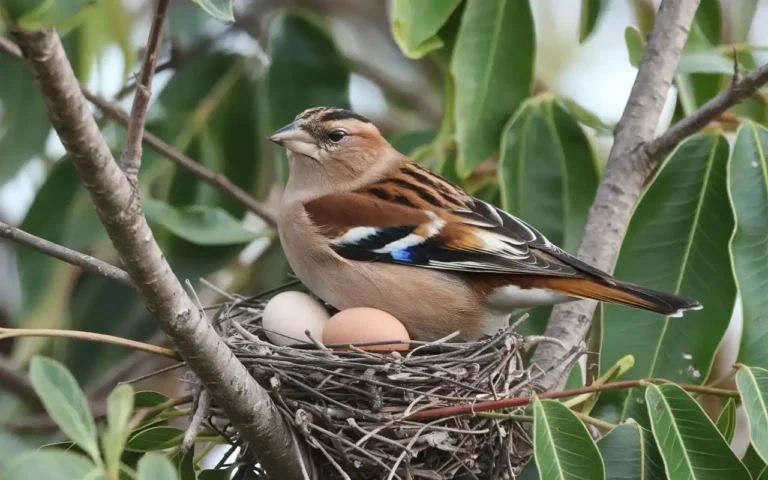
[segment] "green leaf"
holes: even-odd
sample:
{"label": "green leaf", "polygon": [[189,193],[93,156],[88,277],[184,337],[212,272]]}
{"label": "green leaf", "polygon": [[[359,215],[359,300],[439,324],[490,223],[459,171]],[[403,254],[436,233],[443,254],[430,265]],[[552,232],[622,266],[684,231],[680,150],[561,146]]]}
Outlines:
{"label": "green leaf", "polygon": [[[596,192],[599,178],[595,154],[584,132],[575,120],[553,97],[531,99],[525,102],[504,128],[501,143],[498,173],[501,189],[502,206],[504,210],[528,222],[553,242],[571,253],[575,253],[583,233],[586,217]],[[522,324],[519,329],[522,334],[538,334],[544,331],[552,307],[541,307],[530,310],[531,317]]]}
{"label": "green leaf", "polygon": [[742,458],[742,462],[749,472],[753,480],[768,480],[768,466],[754,448],[752,444],[750,444]]}
{"label": "green leaf", "polygon": [[701,0],[695,15],[694,22],[701,30],[708,42],[714,45],[720,44],[721,40],[722,18],[721,6],[719,0]]}
{"label": "green leaf", "polygon": [[195,454],[194,449],[191,449],[184,454],[180,449],[177,449],[169,459],[175,469],[179,474],[180,480],[196,480],[194,461],[194,456]]}
{"label": "green leaf", "polygon": [[36,0],[30,1],[26,0],[1,0],[0,4],[22,28],[28,30],[39,30],[50,26],[67,27],[73,26],[81,20],[87,12],[88,8],[93,8],[96,4],[97,0],[69,0],[65,1],[57,0]]}
{"label": "green leaf", "polygon": [[151,222],[161,225],[176,235],[196,245],[224,245],[243,244],[268,235],[267,233],[248,230],[242,223],[220,208],[198,205],[194,205],[178,209],[159,200],[145,197],[141,202],[145,214]]}
{"label": "green leaf", "polygon": [[137,470],[138,476],[138,480],[178,480],[177,472],[170,461],[161,455],[153,453],[148,453],[139,460]]}
{"label": "green leaf", "polygon": [[416,2],[409,0],[395,0],[392,9],[392,31],[395,41],[406,56],[416,59],[420,58],[432,51],[443,47],[443,41],[437,34],[441,28],[447,21],[462,0],[421,0]]}
{"label": "green leaf", "polygon": [[636,479],[644,479],[646,475],[644,439],[641,427],[635,423],[628,423],[617,426],[596,443],[605,466],[605,480]]}
{"label": "green leaf", "polygon": [[153,391],[139,391],[135,393],[134,398],[135,408],[153,407],[165,403],[171,399],[168,396],[159,392]]}
{"label": "green leaf", "polygon": [[29,370],[30,374],[30,381],[48,413],[66,435],[90,455],[97,464],[102,463],[97,442],[95,424],[89,410],[87,399],[70,372],[60,363],[51,359],[37,356],[31,359]]}
{"label": "green leaf", "polygon": [[728,443],[730,444],[734,436],[736,425],[736,404],[733,398],[727,400],[727,402],[716,423],[718,429]]}
{"label": "green leaf", "polygon": [[[590,385],[597,386],[614,381],[631,369],[634,365],[634,358],[630,355],[625,355]],[[589,414],[597,401],[600,392],[582,394],[567,400],[562,403],[570,408],[583,403],[585,405],[579,410],[585,414]]]}
{"label": "green leaf", "polygon": [[54,450],[36,451],[25,453],[8,464],[7,468],[0,472],[0,480],[38,479],[55,480],[97,480],[106,478],[93,463],[86,458],[77,454]]}
{"label": "green leaf", "polygon": [[577,119],[586,126],[595,130],[598,134],[605,135],[612,135],[615,125],[610,125],[606,123],[595,114],[581,106],[575,101],[566,97],[559,97],[559,100],[568,111]]}
{"label": "green leaf", "polygon": [[732,19],[732,39],[733,43],[746,41],[758,6],[759,0],[740,0],[728,6],[731,11]]}
{"label": "green leaf", "polygon": [[747,121],[738,129],[729,164],[728,178],[730,199],[736,216],[736,226],[730,245],[734,269],[742,303],[743,329],[737,361],[747,365],[768,368],[768,324],[765,320],[768,309],[768,300],[763,283],[768,276],[768,160],[765,153],[768,148],[768,129]]}
{"label": "green leaf", "polygon": [[8,464],[13,462],[20,455],[32,450],[32,446],[28,444],[25,439],[12,433],[5,431],[0,431],[0,450],[3,454],[0,457],[0,472]]}
{"label": "green leaf", "polygon": [[731,450],[729,445],[705,413],[691,396],[675,384],[666,384],[658,386],[650,384],[646,389],[645,397],[651,421],[652,429],[662,455],[669,480],[700,478],[750,478],[746,468]]}
{"label": "green leaf", "polygon": [[[615,272],[616,278],[671,293],[676,293],[698,299],[704,308],[698,311],[687,311],[682,318],[670,318],[655,313],[612,304],[603,304],[601,371],[605,371],[624,355],[633,355],[636,365],[623,378],[630,379],[657,377],[689,383],[702,383],[708,376],[717,350],[728,326],[736,294],[727,250],[728,238],[733,227],[733,215],[726,200],[726,175],[728,143],[722,135],[702,134],[688,138],[673,152],[641,199],[633,215],[620,252]],[[620,418],[605,418],[616,423],[629,416],[637,418],[632,411],[643,406],[636,390],[628,401],[626,391],[611,391],[601,393],[600,404],[609,403],[619,408]]]}
{"label": "green leaf", "polygon": [[145,429],[140,431],[134,435],[128,440],[127,449],[138,451],[150,451],[162,449],[179,444],[184,437],[184,431],[177,428],[164,426],[158,426]]}
{"label": "green leaf", "polygon": [[477,165],[496,154],[499,146],[499,139],[505,124],[530,93],[532,83],[535,52],[535,36],[533,18],[528,0],[468,0],[462,20],[451,63],[451,69],[456,85],[456,139],[458,143],[458,175],[463,178],[467,178]]}
{"label": "green leaf", "polygon": [[605,477],[604,465],[598,449],[583,423],[569,409],[559,402],[534,398],[533,402],[534,414],[534,454],[541,480],[592,479],[598,480]]}
{"label": "green leaf", "polygon": [[227,22],[234,22],[233,0],[191,0],[198,4],[204,11],[215,19]]}
{"label": "green leaf", "polygon": [[26,64],[3,54],[0,58],[0,70],[2,77],[0,84],[0,102],[3,106],[0,110],[0,186],[12,178],[28,161],[44,152],[45,142],[51,129],[45,105],[34,80]]}
{"label": "green leaf", "polygon": [[635,26],[626,26],[624,36],[630,63],[633,67],[638,68],[643,59],[645,47],[645,41],[640,31]]}
{"label": "green leaf", "polygon": [[119,472],[120,464],[120,459],[129,433],[128,428],[128,423],[133,412],[134,400],[133,390],[130,385],[124,384],[116,387],[110,394],[107,400],[107,418],[108,428],[102,435],[102,442],[106,466],[109,473],[114,477]]}
{"label": "green leaf", "polygon": [[711,51],[700,51],[683,53],[680,58],[677,68],[677,74],[692,73],[708,73],[732,75],[734,72],[734,67],[733,60],[722,53],[714,49]]}
{"label": "green leaf", "polygon": [[764,461],[768,464],[768,370],[760,368],[741,366],[738,371],[736,377],[737,386],[742,398],[742,404],[749,420],[751,444]]}
{"label": "green leaf", "polygon": [[316,17],[297,13],[280,13],[270,24],[269,33],[270,57],[272,61],[267,76],[267,85],[270,110],[270,128],[275,130],[289,123],[305,109],[320,106],[332,106],[349,109],[349,85],[350,73],[349,66],[337,47],[326,28]]}
{"label": "green leaf", "polygon": [[586,39],[590,37],[596,26],[600,17],[610,2],[611,1],[595,0],[581,0],[580,24],[579,41],[582,44]]}

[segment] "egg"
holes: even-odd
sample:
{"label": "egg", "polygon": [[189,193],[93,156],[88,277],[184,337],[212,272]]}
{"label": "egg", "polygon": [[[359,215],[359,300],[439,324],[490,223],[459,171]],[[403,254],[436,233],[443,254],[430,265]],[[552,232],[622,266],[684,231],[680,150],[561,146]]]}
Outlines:
{"label": "egg", "polygon": [[[401,322],[389,313],[373,308],[358,307],[344,310],[337,313],[328,320],[323,331],[322,342],[327,345],[338,344],[355,344],[376,342],[392,340],[410,340],[409,334]],[[358,348],[370,351],[382,351],[409,350],[409,344],[405,343],[398,344],[372,345]]]}
{"label": "egg", "polygon": [[266,304],[262,316],[262,322],[268,339],[274,344],[282,346],[310,342],[304,331],[309,330],[314,339],[320,340],[323,334],[324,328],[330,316],[324,305],[320,302],[307,294],[296,291],[286,291],[275,296]]}

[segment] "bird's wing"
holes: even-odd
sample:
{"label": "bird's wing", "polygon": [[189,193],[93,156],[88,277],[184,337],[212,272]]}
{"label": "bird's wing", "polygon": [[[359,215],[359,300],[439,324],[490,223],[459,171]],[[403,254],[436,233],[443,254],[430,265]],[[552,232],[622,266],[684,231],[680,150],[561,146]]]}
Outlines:
{"label": "bird's wing", "polygon": [[610,276],[572,257],[554,245],[527,223],[485,202],[471,197],[454,184],[414,164],[408,164],[381,181],[357,191],[324,196],[305,204],[305,209],[318,230],[329,239],[331,246],[338,255],[351,260],[387,262],[460,272],[531,274],[564,277],[596,277],[611,282]]}

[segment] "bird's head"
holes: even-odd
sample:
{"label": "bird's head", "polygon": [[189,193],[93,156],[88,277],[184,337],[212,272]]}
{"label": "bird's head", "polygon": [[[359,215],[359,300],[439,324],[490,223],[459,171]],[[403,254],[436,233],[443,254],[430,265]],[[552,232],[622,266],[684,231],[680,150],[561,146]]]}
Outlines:
{"label": "bird's head", "polygon": [[290,165],[290,181],[294,184],[299,181],[306,189],[310,185],[322,187],[328,184],[338,187],[355,183],[367,172],[379,170],[382,162],[387,162],[388,157],[393,159],[398,156],[373,123],[363,116],[344,109],[329,107],[316,107],[305,111],[296,116],[293,122],[281,128],[269,136],[269,140],[287,148]]}

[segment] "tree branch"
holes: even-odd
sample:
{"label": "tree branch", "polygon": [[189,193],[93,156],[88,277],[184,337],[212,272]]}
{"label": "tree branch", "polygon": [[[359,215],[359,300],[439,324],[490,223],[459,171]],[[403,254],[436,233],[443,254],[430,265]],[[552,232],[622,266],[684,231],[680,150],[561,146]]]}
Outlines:
{"label": "tree branch", "polygon": [[[188,172],[209,183],[228,195],[244,207],[263,219],[269,226],[274,227],[276,223],[275,214],[253,198],[249,194],[222,175],[209,169],[185,155],[149,131],[144,131],[143,138],[144,143]],[[81,92],[88,100],[99,108],[105,116],[125,127],[129,125],[130,117],[116,104],[93,93],[84,86],[80,85]],[[0,49],[18,60],[23,60],[21,51],[17,45],[7,38],[0,36]]]}
{"label": "tree branch", "polygon": [[114,266],[93,257],[67,248],[44,239],[37,237],[0,221],[0,237],[34,249],[42,253],[100,275],[111,279],[133,288],[133,284],[128,273]]}
{"label": "tree branch", "polygon": [[643,146],[644,153],[650,160],[654,168],[660,164],[664,156],[672,151],[680,141],[697,132],[736,104],[743,102],[752,96],[764,85],[768,82],[768,63],[754,70],[740,80],[732,83],[725,90],[705,104],[700,109],[673,125],[663,135]]}
{"label": "tree branch", "polygon": [[147,45],[132,105],[130,119],[127,129],[127,140],[121,156],[120,165],[130,182],[136,183],[142,159],[142,143],[143,133],[146,121],[148,105],[151,95],[151,84],[163,35],[163,30],[169,6],[171,0],[157,0],[155,11],[149,34]]}
{"label": "tree branch", "polygon": [[[593,204],[590,210],[578,255],[580,259],[602,270],[613,272],[620,246],[632,213],[647,180],[661,160],[650,158],[643,147],[644,143],[652,140],[698,5],[700,0],[662,0],[629,99],[617,128],[613,146]],[[531,361],[549,373],[539,382],[539,389],[548,390],[558,386],[563,372],[557,367],[559,360],[569,349],[582,341],[589,328],[596,305],[595,301],[578,301],[555,306],[544,335],[562,340],[563,346],[553,342],[538,346]]]}
{"label": "tree branch", "polygon": [[11,24],[10,29],[29,64],[45,101],[50,119],[91,196],[97,212],[108,233],[121,260],[154,317],[182,357],[208,390],[218,407],[222,409],[263,466],[273,478],[303,479],[307,470],[311,478],[316,476],[307,453],[301,449],[295,434],[272,403],[266,391],[259,386],[212,327],[200,314],[173,273],[156,241],[140,207],[139,197],[117,164],[91,113],[57,34],[50,28],[35,32],[24,32]]}
{"label": "tree branch", "polygon": [[[532,401],[531,395],[522,397],[510,398],[481,402],[465,405],[459,405],[422,410],[407,417],[408,420],[430,420],[458,415],[474,414],[480,412],[525,406]],[[627,380],[588,386],[556,392],[546,392],[538,395],[538,399],[555,399],[612,390],[635,388],[641,388],[653,383],[674,383],[662,378],[647,378],[636,380]],[[697,385],[683,384],[675,384],[679,387],[688,392],[700,394],[713,395],[730,398],[740,398],[740,392],[733,390],[719,389]]]}

